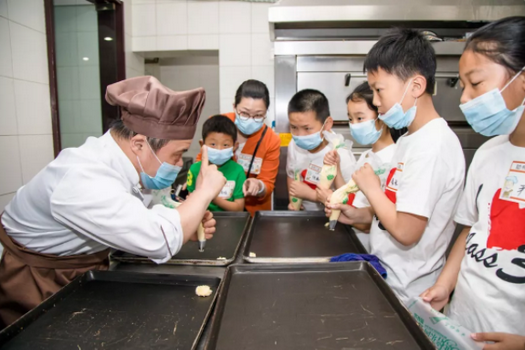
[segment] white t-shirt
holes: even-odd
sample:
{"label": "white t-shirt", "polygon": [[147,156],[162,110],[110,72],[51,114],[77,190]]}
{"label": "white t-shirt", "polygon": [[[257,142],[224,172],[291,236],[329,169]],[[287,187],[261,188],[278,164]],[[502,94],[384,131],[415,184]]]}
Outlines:
{"label": "white t-shirt", "polygon": [[[392,144],[375,153],[371,149],[362,153],[358,161],[357,160],[356,170],[359,169],[367,163],[371,165],[381,181],[382,189],[384,187],[388,174],[391,168],[391,161],[396,149],[396,144]],[[365,195],[360,190],[354,195],[350,195],[349,200],[347,204],[351,205],[357,208],[362,208],[369,207],[370,205]],[[370,235],[354,228],[355,233],[367,251],[370,251]],[[351,180],[345,178],[345,182]]]}
{"label": "white t-shirt", "polygon": [[[316,153],[312,153],[297,146],[292,138],[288,146],[287,162],[286,167],[288,177],[294,179],[294,175],[297,170],[301,176],[301,180],[313,189],[315,189],[320,179],[320,173],[322,168],[325,155],[333,149],[328,145]],[[325,210],[323,204],[311,201],[303,200],[302,204],[307,211]],[[346,158],[350,157],[355,164],[355,159],[351,151],[344,147],[340,147],[337,152],[342,156]],[[343,168],[342,170],[344,178],[350,177],[354,169],[352,166],[348,175],[347,170]]]}
{"label": "white t-shirt", "polygon": [[404,246],[386,231],[376,217],[373,221],[370,236],[371,253],[379,257],[388,274],[386,281],[405,304],[409,298],[419,295],[434,284],[445,262],[445,253],[455,229],[453,216],[458,205],[463,187],[465,168],[465,159],[459,140],[449,127],[444,119],[439,118],[430,121],[415,133],[402,136],[397,142],[397,148],[392,160],[392,166],[387,179],[385,193],[390,200],[395,203],[397,212],[408,213],[428,218],[428,223],[420,240],[411,246]]}
{"label": "white t-shirt", "polygon": [[449,316],[473,332],[504,332],[525,335],[525,153],[525,148],[513,146],[509,141],[508,136],[500,136],[490,140],[478,149],[469,170],[465,190],[455,219],[458,223],[472,227],[467,240],[465,255],[462,262],[454,295],[448,312]]}

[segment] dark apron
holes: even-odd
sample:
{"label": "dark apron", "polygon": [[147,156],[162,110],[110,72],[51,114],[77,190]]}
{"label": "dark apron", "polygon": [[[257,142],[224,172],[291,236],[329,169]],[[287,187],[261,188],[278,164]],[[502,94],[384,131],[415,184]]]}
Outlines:
{"label": "dark apron", "polygon": [[107,270],[109,266],[108,249],[94,254],[69,256],[58,256],[47,254],[41,254],[27,249],[8,236],[2,224],[0,214],[0,241],[4,248],[3,256],[0,265],[0,329],[4,328],[35,307],[78,276],[90,270]]}

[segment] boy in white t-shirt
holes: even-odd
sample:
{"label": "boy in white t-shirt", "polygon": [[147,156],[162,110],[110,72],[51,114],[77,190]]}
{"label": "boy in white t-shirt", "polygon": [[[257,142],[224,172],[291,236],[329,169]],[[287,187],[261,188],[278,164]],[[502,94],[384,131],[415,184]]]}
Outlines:
{"label": "boy in white t-shirt", "polygon": [[432,100],[434,90],[436,62],[434,49],[420,32],[410,29],[394,29],[381,37],[368,54],[364,66],[374,94],[374,103],[378,108],[381,120],[390,127],[397,129],[407,127],[409,131],[398,140],[396,151],[392,159],[393,166],[387,178],[386,188],[382,189],[380,182],[370,165],[366,164],[354,173],[353,178],[370,203],[371,208],[357,209],[343,205],[342,221],[350,224],[372,222],[370,237],[371,254],[378,256],[388,273],[387,282],[402,301],[407,302],[412,296],[417,296],[435,282],[445,262],[445,252],[455,229],[453,215],[460,198],[465,172],[465,162],[462,149],[457,137],[435,110]]}
{"label": "boy in white t-shirt", "polygon": [[525,105],[525,56],[522,51],[525,46],[525,17],[510,17],[491,23],[476,31],[468,40],[460,60],[459,69],[461,83],[464,88],[460,107],[474,130],[485,136],[501,135],[489,140],[478,149],[470,166],[464,193],[454,220],[465,227],[455,243],[444,269],[433,287],[422,294],[423,299],[439,310],[446,305],[453,290],[454,291],[447,315],[470,331],[485,332],[471,335],[475,340],[495,343],[485,345],[485,349],[525,350]]}
{"label": "boy in white t-shirt", "polygon": [[[288,147],[287,164],[286,163],[288,189],[290,196],[302,199],[302,205],[305,210],[324,210],[323,203],[317,202],[316,190],[325,155],[331,150],[328,142],[323,135],[323,131],[331,132],[333,120],[330,114],[328,100],[324,94],[319,91],[311,89],[306,89],[296,93],[289,102],[288,113],[290,128],[293,138]],[[350,151],[343,147],[338,149],[339,155],[344,158],[347,164],[355,165],[355,160]],[[288,210],[294,210],[293,204],[289,203]],[[349,170],[342,169],[345,173],[353,171],[353,167]],[[297,174],[301,181],[295,180]]]}

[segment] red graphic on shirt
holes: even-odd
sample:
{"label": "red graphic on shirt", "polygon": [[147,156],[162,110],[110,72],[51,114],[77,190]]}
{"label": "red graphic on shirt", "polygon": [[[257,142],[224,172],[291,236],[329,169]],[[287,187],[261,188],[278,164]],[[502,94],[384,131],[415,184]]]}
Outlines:
{"label": "red graphic on shirt", "polygon": [[316,184],[306,181],[307,169],[304,169],[300,174],[302,178],[304,183],[308,185],[311,189],[316,190],[317,188],[317,184]]}
{"label": "red graphic on shirt", "polygon": [[356,195],[356,193],[350,193],[347,198],[348,198],[347,203],[345,204],[352,206],[354,206],[353,203],[355,199]]}
{"label": "red graphic on shirt", "polygon": [[495,194],[492,201],[490,216],[490,223],[489,236],[487,242],[487,247],[506,250],[517,250],[517,248],[525,244],[525,209],[520,209],[518,203],[500,199],[501,189],[498,189]]}
{"label": "red graphic on shirt", "polygon": [[389,185],[393,177],[397,170],[397,168],[392,168],[387,178],[386,185],[387,183],[387,188],[385,188],[385,193],[388,198],[394,203],[396,203],[397,199],[397,197],[396,192],[392,191],[389,188],[388,190],[388,185]]}

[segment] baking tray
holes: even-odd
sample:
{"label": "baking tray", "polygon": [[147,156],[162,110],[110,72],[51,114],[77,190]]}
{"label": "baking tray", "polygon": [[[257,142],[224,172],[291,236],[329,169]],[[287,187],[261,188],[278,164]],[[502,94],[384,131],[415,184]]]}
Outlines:
{"label": "baking tray", "polygon": [[[367,252],[355,234],[351,227],[343,224],[337,224],[335,231],[331,231],[324,227],[328,220],[322,211],[303,211],[299,212],[289,211],[258,211],[255,215],[248,230],[247,243],[243,252],[243,257],[246,262],[255,263],[301,263],[328,262],[332,257],[347,253],[353,253],[366,254]],[[253,252],[255,257],[249,256]]]}
{"label": "baking tray", "polygon": [[228,268],[211,322],[211,336],[205,341],[204,350],[215,350],[248,349],[252,350],[355,349],[400,350],[425,349],[436,349],[379,274],[366,261],[323,264],[254,264],[232,265]]}
{"label": "baking tray", "polygon": [[[250,216],[248,212],[213,212],[216,223],[216,231],[213,238],[207,242],[204,252],[199,252],[198,247],[198,242],[194,241],[189,241],[183,245],[180,251],[164,264],[179,265],[226,266],[232,263],[235,259],[239,250],[243,236],[247,230],[249,222]],[[149,259],[122,251],[113,251],[110,256],[112,260],[129,263],[137,263],[156,264]],[[219,257],[223,257],[227,259],[218,260]]]}
{"label": "baking tray", "polygon": [[[66,286],[0,333],[0,348],[4,350],[9,349],[28,350],[51,349],[55,350],[120,349],[132,350],[139,349],[178,349],[182,350],[195,349],[203,329],[211,312],[221,279],[214,277],[179,275],[159,275],[105,271],[89,271]],[[196,296],[195,289],[199,285],[209,285],[213,291],[212,296],[204,298]]]}

